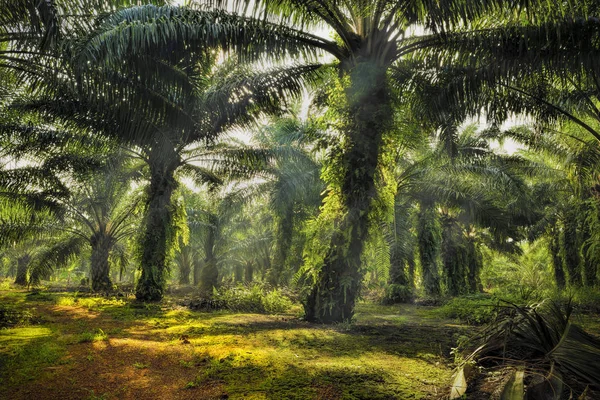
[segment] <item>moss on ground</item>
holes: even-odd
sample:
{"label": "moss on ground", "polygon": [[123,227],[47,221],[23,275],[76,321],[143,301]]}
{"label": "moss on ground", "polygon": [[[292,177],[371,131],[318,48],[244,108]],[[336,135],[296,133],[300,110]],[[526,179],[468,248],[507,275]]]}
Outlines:
{"label": "moss on ground", "polygon": [[205,313],[155,305],[139,305],[129,300],[88,297],[80,298],[71,294],[30,294],[2,291],[0,302],[9,298],[12,305],[43,317],[40,325],[16,327],[0,331],[0,362],[3,366],[1,375],[0,398],[22,399],[33,398],[84,398],[126,399],[130,398],[161,399],[223,398],[238,399],[414,399],[435,397],[444,390],[449,381],[452,367],[449,351],[461,329],[428,318],[429,310],[412,306],[393,306],[359,305],[356,323],[333,326],[321,326],[299,321],[291,315],[277,316],[220,312]]}

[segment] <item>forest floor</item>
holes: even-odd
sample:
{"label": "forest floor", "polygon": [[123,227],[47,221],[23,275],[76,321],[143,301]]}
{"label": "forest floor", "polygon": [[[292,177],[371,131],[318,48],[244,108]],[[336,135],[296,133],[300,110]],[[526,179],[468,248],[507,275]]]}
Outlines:
{"label": "forest floor", "polygon": [[435,308],[412,305],[383,306],[365,303],[358,305],[355,323],[324,326],[306,323],[298,319],[299,309],[293,314],[269,315],[223,312],[196,312],[177,305],[177,299],[171,298],[159,305],[143,305],[130,300],[98,297],[79,297],[72,293],[54,293],[0,290],[0,306],[14,313],[13,320],[20,319],[16,326],[0,329],[0,399],[142,399],[439,399],[447,395],[453,368],[451,350],[460,336],[469,332],[470,327],[439,318]]}
{"label": "forest floor", "polygon": [[447,391],[452,372],[451,348],[467,327],[434,318],[430,308],[409,305],[387,306],[359,304],[355,323],[332,326],[321,326],[300,321],[295,315],[268,315],[221,312],[197,312],[171,305],[137,305],[134,301],[91,297],[80,297],[67,293],[33,293],[12,290],[0,292],[0,303],[26,316],[29,322],[0,330],[0,399],[319,399],[405,399],[436,398]]}

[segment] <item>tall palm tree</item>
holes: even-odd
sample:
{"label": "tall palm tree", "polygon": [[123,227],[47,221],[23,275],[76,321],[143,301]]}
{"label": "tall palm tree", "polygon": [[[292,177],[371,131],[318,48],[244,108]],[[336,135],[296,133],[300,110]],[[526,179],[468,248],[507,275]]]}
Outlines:
{"label": "tall palm tree", "polygon": [[296,271],[289,271],[287,267],[293,242],[303,221],[316,214],[321,200],[321,193],[325,188],[320,176],[322,164],[318,158],[319,153],[329,140],[327,135],[319,130],[313,121],[301,121],[296,117],[289,116],[273,120],[255,134],[250,145],[243,145],[239,147],[249,154],[255,153],[253,159],[258,159],[262,156],[265,162],[254,166],[254,173],[261,178],[261,182],[255,184],[255,193],[259,196],[268,196],[268,206],[272,213],[275,224],[274,245],[272,265],[267,274],[267,280],[271,285],[276,286],[287,281]]}
{"label": "tall palm tree", "polygon": [[[178,185],[175,172],[187,174],[198,181],[218,181],[217,177],[206,168],[195,164],[206,148],[219,135],[233,127],[249,125],[262,111],[278,111],[282,96],[298,87],[303,74],[315,70],[311,66],[282,71],[276,68],[263,72],[237,68],[229,63],[216,67],[217,56],[204,48],[180,57],[167,48],[157,55],[134,58],[127,63],[114,68],[92,65],[77,69],[78,79],[74,82],[68,79],[54,84],[55,89],[36,98],[21,107],[35,110],[55,119],[104,136],[115,137],[131,146],[135,146],[134,151],[148,164],[150,184],[147,191],[141,254],[142,273],[137,286],[137,297],[142,300],[159,300],[163,294],[169,257],[175,240],[173,226],[174,210],[172,196]],[[272,82],[273,75],[280,77]]]}
{"label": "tall palm tree", "polygon": [[583,285],[593,286],[597,283],[598,238],[597,234],[599,202],[596,192],[600,162],[600,148],[596,139],[589,137],[588,133],[575,123],[561,125],[557,131],[547,127],[539,128],[544,132],[543,136],[532,132],[510,131],[504,132],[508,137],[528,147],[522,151],[524,156],[539,166],[535,174],[534,187],[537,200],[535,205],[541,217],[529,230],[530,241],[536,239],[543,235],[547,236],[549,251],[551,255],[556,285],[560,289],[564,289],[567,284],[576,287]]}
{"label": "tall palm tree", "polygon": [[475,125],[461,130],[442,130],[432,145],[428,144],[420,149],[421,153],[413,164],[405,167],[399,177],[399,187],[396,202],[418,203],[416,246],[418,250],[424,289],[426,294],[434,296],[441,294],[442,277],[449,295],[455,295],[470,291],[477,291],[482,259],[477,249],[479,242],[506,251],[518,251],[516,244],[522,237],[519,227],[533,223],[535,215],[529,215],[527,211],[531,207],[532,197],[524,177],[527,170],[531,167],[527,161],[518,157],[498,155],[489,147],[489,131],[477,132]]}
{"label": "tall palm tree", "polygon": [[[374,0],[370,1],[352,0],[341,2],[333,0],[273,0],[255,1],[253,8],[248,1],[217,1],[205,2],[210,8],[139,7],[117,12],[105,20],[87,42],[80,56],[86,61],[119,62],[124,54],[145,53],[167,46],[183,51],[200,46],[223,47],[247,59],[265,57],[300,56],[309,57],[317,53],[328,53],[337,59],[335,66],[342,77],[335,104],[340,114],[340,129],[344,135],[344,148],[337,167],[339,177],[331,184],[343,206],[337,232],[332,238],[315,286],[305,303],[306,318],[312,321],[331,322],[352,319],[355,299],[361,285],[360,256],[368,230],[369,215],[376,193],[377,167],[383,137],[393,126],[392,102],[397,93],[391,90],[388,79],[390,70],[402,67],[402,57],[416,50],[436,45],[451,39],[447,32],[456,26],[469,27],[470,22],[490,9],[495,9],[508,5],[503,1],[473,2],[450,0],[435,3],[424,1],[415,2]],[[330,40],[308,32],[315,26],[328,27],[335,32],[337,40]],[[425,26],[433,35],[413,36],[416,25]],[[247,11],[245,16],[227,11]],[[511,2],[510,6],[517,6],[519,2]]]}

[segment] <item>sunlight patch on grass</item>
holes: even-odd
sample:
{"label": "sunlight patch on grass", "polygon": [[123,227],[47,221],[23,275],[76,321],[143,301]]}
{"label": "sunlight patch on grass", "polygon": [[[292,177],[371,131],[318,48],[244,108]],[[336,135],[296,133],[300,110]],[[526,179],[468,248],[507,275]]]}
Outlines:
{"label": "sunlight patch on grass", "polygon": [[[51,310],[51,320],[59,321],[32,333],[30,338],[23,332],[22,346],[12,346],[20,351],[13,366],[17,371],[38,371],[30,375],[37,379],[47,365],[60,365],[62,352],[69,352],[70,361],[85,369],[104,368],[111,362],[111,376],[117,379],[127,379],[128,386],[141,390],[155,386],[168,370],[181,390],[190,391],[190,398],[204,398],[211,392],[216,399],[225,392],[231,399],[283,398],[288,399],[356,399],[423,398],[445,384],[452,373],[432,339],[416,335],[408,324],[419,319],[414,308],[405,310],[403,306],[361,305],[361,313],[356,324],[326,327],[293,320],[288,316],[274,316],[223,312],[207,313],[178,309],[170,309],[154,304],[147,305],[124,300],[88,297],[79,298],[70,294],[53,294],[53,301],[34,299],[28,304]],[[21,372],[17,378],[9,383],[12,388],[24,382],[25,373]],[[447,340],[446,331],[433,334],[446,336],[436,341]]]}
{"label": "sunlight patch on grass", "polygon": [[40,375],[42,367],[54,364],[59,361],[64,352],[64,348],[53,340],[53,332],[49,328],[41,327],[26,327],[9,329],[0,331],[0,365],[4,366],[0,372],[0,387],[4,384],[18,385],[26,381],[31,381]]}

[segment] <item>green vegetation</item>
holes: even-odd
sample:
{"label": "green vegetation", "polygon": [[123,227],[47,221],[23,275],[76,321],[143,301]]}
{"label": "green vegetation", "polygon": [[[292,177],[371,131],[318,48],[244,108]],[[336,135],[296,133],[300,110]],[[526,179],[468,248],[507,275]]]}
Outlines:
{"label": "green vegetation", "polygon": [[[600,289],[600,7],[597,0],[555,2],[544,0],[343,0],[0,0],[0,339],[0,374],[10,398],[143,398],[444,398],[580,398],[598,397],[600,379],[592,359],[598,355]],[[457,368],[451,380],[450,348]]]}
{"label": "green vegetation", "polygon": [[[63,389],[84,397],[90,392],[101,393],[108,399],[120,397],[120,385],[132,385],[125,391],[126,397],[144,394],[129,375],[134,369],[153,382],[162,380],[166,372],[173,381],[163,394],[168,398],[184,388],[191,391],[191,396],[218,396],[226,394],[231,398],[356,398],[426,398],[431,390],[443,390],[451,374],[450,348],[453,336],[462,331],[416,313],[408,322],[394,306],[379,306],[359,305],[356,324],[329,327],[310,325],[289,314],[275,316],[226,312],[192,312],[179,307],[140,309],[131,301],[115,301],[94,297],[73,301],[73,295],[56,293],[53,300],[25,300],[24,292],[7,294],[3,291],[1,299],[45,315],[49,318],[44,324],[0,330],[0,340],[3,344],[0,361],[9,363],[10,369],[3,370],[3,383],[0,395],[18,399],[20,385],[27,385],[29,393],[50,393],[57,380],[64,379]],[[111,372],[91,380],[80,369],[101,371],[110,366]],[[428,333],[428,337],[412,335],[413,328]],[[386,318],[386,325],[380,330],[380,318]],[[415,306],[407,306],[410,313]]]}

